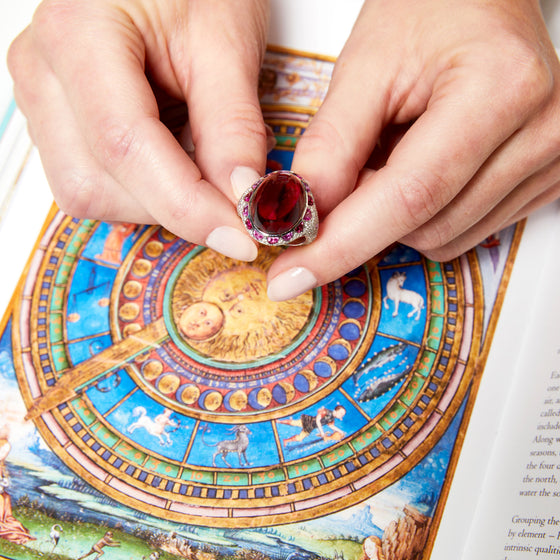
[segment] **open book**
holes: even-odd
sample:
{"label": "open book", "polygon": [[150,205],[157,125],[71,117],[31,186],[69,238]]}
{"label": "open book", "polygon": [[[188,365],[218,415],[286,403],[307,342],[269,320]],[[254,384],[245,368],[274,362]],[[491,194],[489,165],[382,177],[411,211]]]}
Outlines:
{"label": "open book", "polygon": [[[551,206],[528,224],[512,226],[449,264],[431,262],[405,246],[397,245],[339,280],[285,303],[272,303],[265,297],[265,273],[279,250],[263,248],[254,264],[240,263],[188,243],[161,228],[74,219],[52,209],[1,326],[0,341],[0,553],[7,558],[104,558],[271,559],[417,560],[459,558],[517,559],[560,554],[560,338],[555,327],[560,306],[557,290],[558,260],[550,259],[560,238],[556,206]],[[278,141],[268,161],[270,170],[289,168],[294,146],[325,95],[334,63],[328,59],[279,50],[267,54],[261,78],[262,110]],[[194,336],[184,324],[192,308],[218,309],[219,324],[204,336]]]}

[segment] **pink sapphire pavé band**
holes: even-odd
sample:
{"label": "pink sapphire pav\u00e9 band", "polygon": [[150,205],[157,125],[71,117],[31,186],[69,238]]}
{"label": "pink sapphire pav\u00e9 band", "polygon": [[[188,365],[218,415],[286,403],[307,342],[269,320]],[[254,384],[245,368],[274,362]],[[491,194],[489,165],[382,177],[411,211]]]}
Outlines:
{"label": "pink sapphire pav\u00e9 band", "polygon": [[314,200],[308,183],[300,176],[290,171],[282,170],[270,173],[257,180],[241,197],[237,206],[238,213],[251,237],[260,243],[268,246],[287,245],[291,246],[304,245],[312,242],[316,238],[318,231],[318,215]]}

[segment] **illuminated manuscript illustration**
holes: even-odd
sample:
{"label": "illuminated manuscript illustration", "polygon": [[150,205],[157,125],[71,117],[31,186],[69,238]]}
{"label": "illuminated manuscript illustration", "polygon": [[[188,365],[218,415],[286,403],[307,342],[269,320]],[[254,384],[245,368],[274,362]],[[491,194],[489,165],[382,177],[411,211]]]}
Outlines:
{"label": "illuminated manuscript illustration", "polygon": [[[266,298],[266,272],[281,248],[263,247],[254,263],[241,263],[180,239],[158,226],[115,225],[75,219],[53,210],[4,323],[0,349],[0,552],[11,558],[78,558],[103,554],[103,558],[181,558],[204,560],[362,559],[409,560],[428,558],[448,489],[521,231],[514,227],[449,264],[430,262],[413,250],[399,244],[335,282],[286,302],[274,303]],[[279,142],[269,157],[269,169],[289,168],[293,147],[325,94],[333,62],[284,52],[270,52],[260,82],[263,110]]]}

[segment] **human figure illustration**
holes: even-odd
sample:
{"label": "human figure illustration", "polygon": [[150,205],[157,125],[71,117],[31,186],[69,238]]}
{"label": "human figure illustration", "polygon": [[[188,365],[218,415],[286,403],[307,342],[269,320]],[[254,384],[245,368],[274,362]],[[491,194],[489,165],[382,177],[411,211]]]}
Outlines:
{"label": "human figure illustration", "polygon": [[95,257],[106,262],[117,265],[121,263],[122,259],[122,251],[126,238],[129,237],[134,231],[137,225],[130,223],[120,223],[110,225],[110,231],[105,240],[102,252]]}
{"label": "human figure illustration", "polygon": [[158,438],[160,445],[172,446],[172,441],[166,429],[167,427],[178,428],[179,424],[171,418],[173,411],[169,409],[165,408],[163,412],[153,417],[149,416],[145,407],[141,406],[137,406],[133,411],[132,415],[139,418],[127,427],[127,432],[132,433],[139,428],[143,428],[151,435]]}
{"label": "human figure illustration", "polygon": [[380,538],[375,536],[370,536],[365,539],[363,546],[363,555],[361,560],[385,560],[385,557],[382,551],[382,542]]}
{"label": "human figure illustration", "polygon": [[103,548],[107,546],[112,547],[119,547],[121,543],[112,539],[113,535],[112,531],[107,531],[103,537],[93,545],[91,549],[85,554],[79,557],[78,560],[82,560],[87,557],[96,554],[94,560],[98,559],[105,554]]}
{"label": "human figure illustration", "polygon": [[5,476],[5,468],[4,463],[11,449],[11,445],[8,438],[9,434],[9,429],[7,424],[5,424],[0,426],[0,476]]}
{"label": "human figure illustration", "polygon": [[1,423],[0,428],[0,538],[18,544],[23,544],[30,540],[34,540],[27,529],[18,521],[13,517],[11,496],[8,491],[10,484],[10,480],[8,475],[8,471],[5,465],[5,461],[11,450],[11,445],[9,442],[9,426]]}
{"label": "human figure illustration", "polygon": [[[324,407],[320,407],[316,415],[303,414],[297,419],[287,419],[279,420],[279,423],[301,428],[301,431],[293,436],[283,440],[284,445],[293,442],[299,442],[308,437],[313,432],[317,429],[322,439],[326,441],[334,436],[338,439],[343,437],[344,431],[334,424],[336,420],[342,420],[346,414],[346,410],[343,405],[338,404],[332,411]],[[332,430],[332,434],[327,434],[324,429],[325,426]]]}

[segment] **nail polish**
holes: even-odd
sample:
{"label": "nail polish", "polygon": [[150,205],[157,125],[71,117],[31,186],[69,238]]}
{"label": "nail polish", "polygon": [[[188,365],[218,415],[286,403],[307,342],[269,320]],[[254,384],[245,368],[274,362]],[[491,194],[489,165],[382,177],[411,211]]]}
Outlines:
{"label": "nail polish", "polygon": [[235,228],[228,226],[220,226],[215,229],[208,235],[205,245],[210,248],[226,256],[234,259],[248,262],[252,261],[257,257],[258,251],[256,244],[243,232]]}
{"label": "nail polish", "polygon": [[259,179],[261,175],[255,170],[246,166],[238,166],[231,172],[230,179],[233,191],[237,199],[239,199],[245,191]]}
{"label": "nail polish", "polygon": [[317,286],[317,281],[314,275],[307,269],[303,267],[295,267],[277,275],[268,283],[268,296],[271,301],[282,301],[294,298],[303,293]]}

